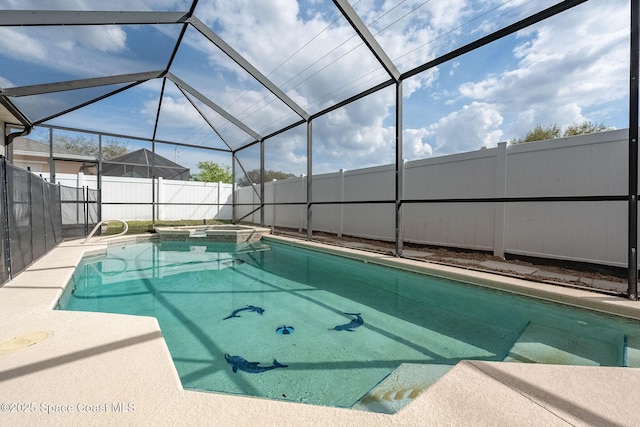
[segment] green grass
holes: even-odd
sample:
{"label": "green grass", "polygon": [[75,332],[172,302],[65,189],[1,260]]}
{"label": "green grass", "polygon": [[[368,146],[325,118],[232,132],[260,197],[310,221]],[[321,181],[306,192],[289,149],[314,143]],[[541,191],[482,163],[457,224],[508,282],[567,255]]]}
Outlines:
{"label": "green grass", "polygon": [[[210,225],[230,223],[228,221],[212,220],[177,220],[175,221],[155,221],[155,227],[169,226]],[[150,233],[154,231],[153,228],[152,221],[126,221],[128,225],[127,235]],[[109,223],[106,231],[101,234],[104,235],[110,235],[117,234],[123,231],[124,227],[119,221],[114,221]]]}

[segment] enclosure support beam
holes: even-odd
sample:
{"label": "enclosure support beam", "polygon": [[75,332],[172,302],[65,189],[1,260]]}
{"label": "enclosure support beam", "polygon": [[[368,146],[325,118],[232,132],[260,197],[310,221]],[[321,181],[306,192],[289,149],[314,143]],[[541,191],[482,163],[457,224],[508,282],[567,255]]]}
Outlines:
{"label": "enclosure support beam", "polygon": [[237,157],[235,157],[235,151],[234,153],[234,157],[238,165],[239,166],[254,192],[258,197],[261,200],[261,196],[258,192],[255,187],[255,184],[251,179],[245,168]]}
{"label": "enclosure support beam", "polygon": [[75,11],[53,10],[3,10],[0,16],[0,27],[37,26],[82,25],[127,25],[150,24],[177,24],[186,22],[190,15],[183,12],[129,11]]}
{"label": "enclosure support beam", "polygon": [[265,205],[265,186],[264,179],[265,157],[264,140],[261,139],[260,142],[260,226],[263,227],[265,226],[265,211],[264,213]]}
{"label": "enclosure support beam", "polygon": [[[155,228],[156,211],[159,210],[156,203],[155,194],[155,169],[156,147],[155,143],[161,110],[162,102],[164,95],[166,84],[166,78],[162,78],[162,83],[161,90],[159,95],[158,106],[156,112],[154,125],[152,137],[152,151],[153,155],[152,176],[152,226]],[[100,157],[101,160],[101,154]]]}
{"label": "enclosure support beam", "polygon": [[409,71],[402,73],[400,79],[405,79],[416,75],[470,52],[478,49],[495,41],[540,22],[588,1],[589,0],[565,0],[561,2],[510,25],[485,36],[423,64]]}
{"label": "enclosure support beam", "polygon": [[181,87],[177,86],[178,88],[185,97],[198,113],[202,119],[206,122],[213,131],[227,147],[229,151],[233,151],[231,147],[226,141],[209,119],[204,113],[200,107],[193,102],[193,101]]}
{"label": "enclosure support beam", "polygon": [[55,165],[53,145],[53,129],[49,128],[49,161],[50,167],[49,165],[50,173],[50,182],[54,184],[56,183],[56,178]]}
{"label": "enclosure support beam", "polygon": [[299,116],[307,121],[309,114],[276,85],[272,82],[248,61],[221,38],[205,24],[195,17],[191,17],[188,21],[194,28],[226,54],[231,59],[259,82],[263,86],[278,98]]}
{"label": "enclosure support beam", "polygon": [[262,139],[262,136],[255,132],[242,122],[233,116],[224,109],[216,104],[204,95],[188,84],[176,76],[169,72],[166,77],[178,86],[178,87],[183,89],[227,120],[250,136],[256,140]]}
{"label": "enclosure support beam", "polygon": [[[98,223],[102,221],[102,186],[103,164],[103,151],[102,136],[100,133],[98,136],[98,161],[97,180],[97,184],[98,198],[97,203],[98,217],[97,219]],[[51,146],[53,146],[53,142],[51,140]],[[52,132],[52,129],[49,130]]]}
{"label": "enclosure support beam", "polygon": [[393,62],[379,44],[360,17],[351,6],[347,0],[333,0],[333,2],[350,24],[357,33],[361,39],[373,54],[381,65],[396,82],[399,81],[400,73]]}
{"label": "enclosure support beam", "polygon": [[67,109],[63,111],[58,112],[52,115],[38,120],[32,123],[34,125],[39,125],[53,119],[97,102],[127,90],[141,84],[146,81],[137,81],[101,96],[80,104]]}
{"label": "enclosure support beam", "polygon": [[312,152],[313,148],[312,137],[312,122],[310,119],[307,123],[307,195],[306,199],[307,213],[307,241],[312,239],[312,173],[313,168],[312,159]]}
{"label": "enclosure support beam", "polygon": [[232,215],[231,213],[232,219],[231,223],[236,224],[236,205],[237,201],[236,192],[237,194],[236,185],[236,156],[235,152],[232,152],[232,171],[231,169],[232,177]]}
{"label": "enclosure support beam", "polygon": [[[156,153],[155,141],[152,141],[152,152],[154,155],[152,156],[151,175],[151,181],[152,203],[152,228],[156,229],[155,228],[157,203],[156,202],[156,188],[155,165],[155,151]],[[148,160],[146,163],[148,164]],[[145,154],[146,156],[146,151]]]}
{"label": "enclosure support beam", "polygon": [[638,82],[639,74],[640,47],[639,43],[640,29],[640,3],[636,1],[631,1],[630,76],[630,90],[629,97],[630,101],[629,114],[629,177],[628,191],[629,195],[628,226],[628,298],[632,300],[637,300],[638,264],[637,244],[638,222],[638,141],[639,86]]}
{"label": "enclosure support beam", "polygon": [[395,242],[396,246],[395,253],[396,257],[402,256],[403,244],[402,217],[402,200],[404,196],[403,191],[404,172],[403,147],[403,139],[402,135],[403,129],[403,95],[402,80],[396,84],[396,123],[395,140],[396,150],[395,173]]}
{"label": "enclosure support beam", "polygon": [[110,76],[57,82],[0,89],[0,94],[12,97],[18,97],[38,95],[51,93],[113,85],[120,84],[138,82],[144,82],[161,77],[164,72],[163,70]]}

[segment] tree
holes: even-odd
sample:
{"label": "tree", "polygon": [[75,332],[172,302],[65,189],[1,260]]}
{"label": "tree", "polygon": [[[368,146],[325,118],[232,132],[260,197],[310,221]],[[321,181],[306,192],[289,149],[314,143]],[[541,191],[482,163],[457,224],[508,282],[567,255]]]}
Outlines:
{"label": "tree", "polygon": [[103,160],[109,160],[114,158],[119,157],[131,151],[126,143],[121,143],[116,140],[117,139],[109,138],[102,144],[102,150]]}
{"label": "tree", "polygon": [[222,166],[214,162],[208,161],[200,161],[197,165],[201,172],[191,176],[192,180],[203,182],[214,182],[233,183],[233,178],[230,170],[230,166]]}
{"label": "tree", "polygon": [[[83,135],[73,137],[58,134],[54,136],[54,147],[64,149],[80,155],[84,155],[98,158],[99,154],[99,147],[98,142]],[[126,144],[127,143],[122,143],[113,138],[108,138],[102,145],[102,152],[103,160],[108,160],[120,156],[129,152],[130,151]]]}
{"label": "tree", "polygon": [[580,135],[600,132],[605,131],[610,128],[601,123],[595,123],[590,121],[586,121],[582,123],[575,123],[571,125],[565,130],[563,135],[564,137]]}
{"label": "tree", "polygon": [[[260,169],[254,169],[247,172],[247,176],[243,177],[238,180],[238,186],[248,186],[252,183],[257,184],[261,183],[260,176]],[[264,175],[265,182],[271,181],[274,179],[279,180],[294,177],[296,175],[292,174],[279,171],[265,170]]]}
{"label": "tree", "polygon": [[517,144],[542,140],[558,138],[559,136],[568,137],[605,131],[611,128],[601,123],[596,123],[589,121],[585,121],[581,123],[575,123],[567,127],[564,132],[561,132],[561,128],[556,124],[546,126],[542,125],[538,125],[527,133],[524,138],[518,138],[510,141],[511,144]]}
{"label": "tree", "polygon": [[517,144],[535,141],[557,138],[561,136],[561,128],[556,124],[548,126],[538,125],[533,129],[528,131],[524,138],[517,138],[509,142],[512,144]]}

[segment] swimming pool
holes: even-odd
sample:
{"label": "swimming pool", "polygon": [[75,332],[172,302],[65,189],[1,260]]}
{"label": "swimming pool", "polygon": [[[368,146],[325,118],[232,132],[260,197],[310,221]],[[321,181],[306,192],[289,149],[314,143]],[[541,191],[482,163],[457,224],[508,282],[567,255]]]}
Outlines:
{"label": "swimming pool", "polygon": [[[271,242],[254,244],[195,244],[188,242],[152,242],[109,247],[105,254],[84,258],[60,301],[59,309],[121,313],[157,317],[184,388],[239,394],[343,407],[392,399],[405,398],[433,382],[462,359],[617,366],[638,366],[638,324],[629,320],[542,302],[439,278],[402,271]],[[413,384],[393,384],[394,394],[376,391],[392,378],[409,376]]]}

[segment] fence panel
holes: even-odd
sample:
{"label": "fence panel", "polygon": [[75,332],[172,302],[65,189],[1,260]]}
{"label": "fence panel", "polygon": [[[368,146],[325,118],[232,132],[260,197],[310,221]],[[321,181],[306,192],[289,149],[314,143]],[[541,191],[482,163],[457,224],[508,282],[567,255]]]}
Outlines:
{"label": "fence panel", "polygon": [[32,240],[31,238],[32,252],[32,258],[35,260],[46,253],[46,231],[45,210],[50,208],[44,204],[43,186],[44,182],[36,177],[30,177],[30,197],[31,205],[30,210],[31,218]]}
{"label": "fence panel", "polygon": [[[559,140],[543,141],[532,144],[524,144],[510,147],[507,163],[507,194],[512,197],[543,196],[594,196],[623,195],[627,193],[628,181],[627,161],[628,151],[628,130],[621,130]],[[506,228],[505,251],[513,253],[607,264],[625,267],[627,258],[627,214],[628,206],[626,202],[600,201],[596,202],[515,203],[507,205],[505,222]]]}
{"label": "fence panel", "polygon": [[[501,256],[508,253],[626,266],[627,208],[625,201],[541,202],[459,202],[458,199],[540,197],[619,197],[627,194],[628,129],[510,146],[503,142],[496,148],[407,162],[402,166],[404,179],[402,218],[403,240],[407,242],[485,250]],[[395,204],[339,204],[343,201],[393,201],[395,197],[395,166],[385,166],[313,176],[312,207],[313,230],[392,241],[395,237]],[[306,179],[301,177],[265,183],[265,223],[278,227],[306,229]],[[156,201],[160,203],[157,218],[211,217],[212,213],[206,206],[212,199],[223,203],[223,196],[218,196],[203,184],[164,180],[159,184]],[[151,183],[132,183],[131,178],[113,178],[121,181],[116,189],[105,176],[103,218],[151,219]],[[250,213],[260,206],[260,199],[250,186],[237,190],[236,219],[260,223],[260,211]],[[224,208],[218,211],[218,218],[231,218],[231,186],[228,186]],[[436,199],[450,199],[446,202],[429,202]],[[90,177],[82,177],[89,186]],[[178,203],[175,210],[169,203]]]}
{"label": "fence panel", "polygon": [[[140,220],[151,220],[154,213],[152,201],[155,203],[155,216],[156,220],[211,219],[230,220],[232,215],[232,194],[233,188],[232,184],[173,180],[159,178],[154,181],[144,178],[120,177],[108,177],[102,176],[102,219]],[[63,185],[75,187],[87,187],[91,189],[97,189],[97,177],[83,174],[56,174],[56,181]],[[155,185],[155,200],[151,193]],[[43,174],[47,179],[49,174]]]}
{"label": "fence panel", "polygon": [[58,186],[45,182],[43,186],[44,200],[45,207],[48,211],[45,220],[45,249],[47,252],[55,247],[63,238],[60,195]]}
{"label": "fence panel", "polygon": [[224,204],[230,203],[232,184],[200,182],[182,181],[158,179],[157,186],[157,218],[161,220],[200,219],[229,219],[227,211],[222,212]]}
{"label": "fence panel", "polygon": [[2,251],[0,255],[0,283],[3,283],[23,270],[34,261],[51,249],[58,243],[56,232],[62,238],[62,221],[60,213],[60,197],[53,197],[49,194],[51,190],[50,185],[37,176],[26,170],[7,164],[5,158],[0,157],[0,223],[0,247]]}
{"label": "fence panel", "polygon": [[363,204],[349,204],[342,207],[342,221],[341,232],[354,236],[379,240],[395,240],[395,165],[385,165],[376,167],[343,172],[343,200],[350,201],[389,201],[393,203]]}
{"label": "fence panel", "polygon": [[[403,240],[407,242],[493,251],[497,256],[507,253],[589,262],[626,267],[627,249],[627,203],[623,201],[553,202],[456,202],[457,199],[539,197],[559,196],[564,197],[618,197],[627,194],[628,129],[510,146],[503,142],[496,148],[415,161],[405,163],[402,218]],[[395,212],[392,205],[374,204],[314,204],[312,208],[313,230],[393,241]],[[393,165],[345,172],[313,176],[313,202],[395,199]],[[297,183],[297,178],[275,182],[276,193],[270,192],[270,202],[286,203]],[[275,226],[292,226],[296,216],[290,207],[284,205],[275,209]],[[243,188],[238,191],[240,198],[246,197],[251,189]],[[423,202],[434,199],[451,199],[445,203]]]}
{"label": "fence panel", "polygon": [[[306,228],[307,212],[306,202],[307,194],[307,177],[299,177],[276,181],[274,184],[275,189],[274,198],[268,201],[275,203],[286,203],[283,205],[275,205],[275,220],[271,225],[301,230]],[[292,205],[287,203],[303,203],[300,205]]]}
{"label": "fence panel", "polygon": [[[337,172],[319,175],[314,175],[311,182],[312,190],[312,202],[343,201],[343,172]],[[312,216],[312,225],[314,231],[320,231],[342,235],[342,205],[338,204],[314,204],[311,206]]]}
{"label": "fence panel", "polygon": [[17,168],[11,165],[7,164],[9,215],[9,225],[11,264],[11,270],[13,274],[26,268],[33,260],[31,243],[32,235],[30,212],[30,190],[29,177],[30,173],[23,169]]}

